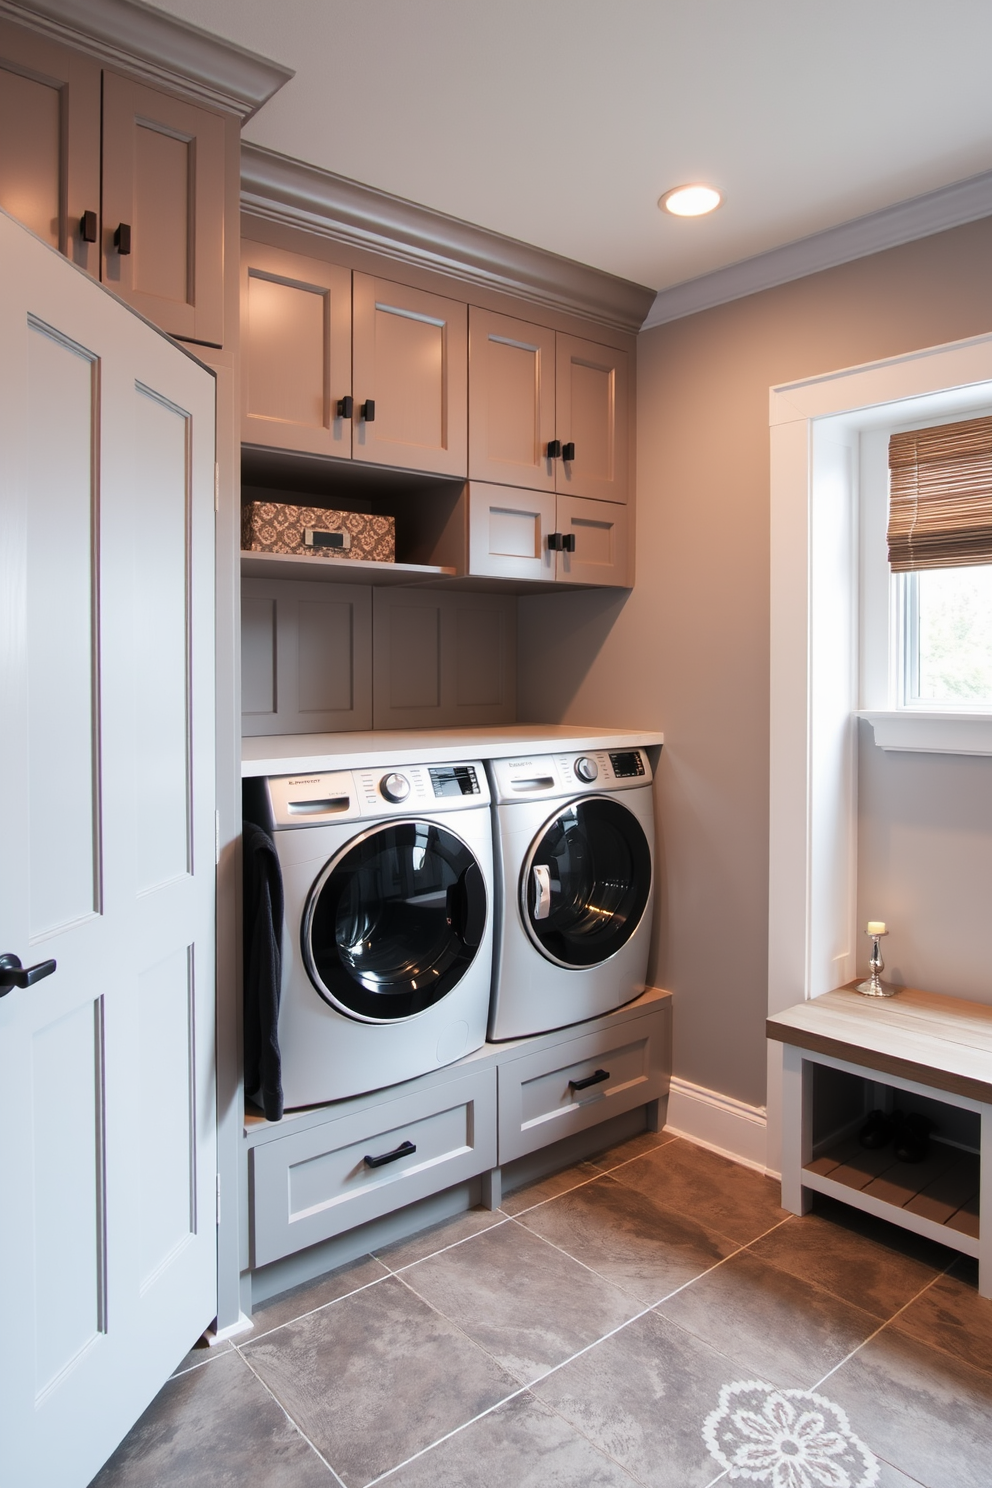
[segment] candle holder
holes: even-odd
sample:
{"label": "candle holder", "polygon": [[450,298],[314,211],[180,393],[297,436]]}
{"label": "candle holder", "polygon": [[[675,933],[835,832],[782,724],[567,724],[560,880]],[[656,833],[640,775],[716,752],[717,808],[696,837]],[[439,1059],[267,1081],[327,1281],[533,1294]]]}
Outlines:
{"label": "candle holder", "polygon": [[895,985],[882,981],[880,974],[884,967],[879,943],[882,936],[888,933],[885,929],[877,931],[870,930],[866,932],[872,938],[872,950],[870,960],[870,975],[868,979],[858,984],[856,990],[863,995],[877,997],[892,997],[900,990]]}

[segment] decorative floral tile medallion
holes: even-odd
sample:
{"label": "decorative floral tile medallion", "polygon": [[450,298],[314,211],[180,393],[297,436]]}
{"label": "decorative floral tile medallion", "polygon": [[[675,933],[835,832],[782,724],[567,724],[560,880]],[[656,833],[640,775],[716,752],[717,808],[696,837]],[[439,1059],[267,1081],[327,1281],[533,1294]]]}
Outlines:
{"label": "decorative floral tile medallion", "polygon": [[717,1408],[706,1418],[702,1437],[713,1457],[727,1471],[729,1480],[743,1480],[776,1488],[871,1488],[879,1481],[879,1461],[852,1431],[844,1409],[820,1395],[799,1389],[778,1389],[756,1381],[730,1383],[722,1388]]}

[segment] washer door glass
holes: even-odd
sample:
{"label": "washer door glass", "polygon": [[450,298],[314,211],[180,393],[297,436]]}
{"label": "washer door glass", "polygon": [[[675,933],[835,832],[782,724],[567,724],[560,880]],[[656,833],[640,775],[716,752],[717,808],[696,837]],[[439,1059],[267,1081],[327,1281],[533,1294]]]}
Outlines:
{"label": "washer door glass", "polygon": [[367,1021],[389,1021],[411,1017],[438,1002],[457,985],[476,956],[486,926],[487,898],[483,874],[470,848],[451,832],[429,822],[409,821],[377,827],[353,842],[324,868],[311,889],[302,924],[302,952],[308,973],[321,997],[343,1012]]}
{"label": "washer door glass", "polygon": [[521,883],[521,906],[525,924],[538,949],[554,962],[569,968],[588,968],[604,962],[627,942],[642,918],[651,891],[651,855],[645,833],[632,813],[613,799],[597,797],[572,803],[550,822],[532,848],[525,863]]}

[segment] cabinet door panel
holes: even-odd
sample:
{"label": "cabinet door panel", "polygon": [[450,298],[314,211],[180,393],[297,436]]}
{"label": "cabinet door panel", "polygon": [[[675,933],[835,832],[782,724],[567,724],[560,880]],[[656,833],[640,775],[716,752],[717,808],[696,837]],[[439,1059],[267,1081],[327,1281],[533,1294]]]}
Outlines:
{"label": "cabinet door panel", "polygon": [[0,206],[52,246],[61,250],[95,277],[99,271],[99,245],[83,242],[79,221],[85,211],[100,212],[100,68],[95,61],[11,25],[0,22]]}
{"label": "cabinet door panel", "polygon": [[557,500],[557,528],[563,535],[575,537],[575,552],[559,552],[557,574],[558,582],[625,587],[628,583],[628,526],[627,511],[624,505],[580,498],[559,496]]}
{"label": "cabinet door panel", "polygon": [[[355,419],[352,454],[356,460],[448,475],[465,475],[467,468],[467,306],[445,298],[355,272],[354,279],[354,373]],[[362,418],[361,409],[368,399],[375,403],[374,420]]]}
{"label": "cabinet door panel", "polygon": [[548,443],[555,438],[555,333],[545,328],[473,307],[470,311],[469,376],[469,477],[547,491],[555,490],[555,462],[547,458]]}
{"label": "cabinet door panel", "polygon": [[553,494],[472,481],[470,485],[469,550],[469,571],[472,575],[534,580],[554,580],[554,555],[548,550],[547,537],[555,529],[556,499]]}
{"label": "cabinet door panel", "polygon": [[337,416],[338,402],[351,391],[351,272],[339,266],[251,242],[242,243],[242,437],[245,442],[314,453],[348,457],[351,453],[351,422]]}
{"label": "cabinet door panel", "polygon": [[412,589],[384,588],[373,590],[373,725],[376,729],[496,725],[514,722],[516,703],[516,602],[512,596]]}
{"label": "cabinet door panel", "polygon": [[[104,73],[102,275],[105,282],[144,315],[174,336],[217,346],[224,344],[223,287],[225,149],[224,122],[220,115],[108,72]],[[120,254],[114,238],[121,223],[131,227],[131,250]]]}
{"label": "cabinet door panel", "polygon": [[575,496],[614,501],[627,500],[628,418],[627,353],[575,337],[557,335],[556,400],[557,409],[556,434],[563,444],[575,443],[575,459],[557,461],[557,490]]}

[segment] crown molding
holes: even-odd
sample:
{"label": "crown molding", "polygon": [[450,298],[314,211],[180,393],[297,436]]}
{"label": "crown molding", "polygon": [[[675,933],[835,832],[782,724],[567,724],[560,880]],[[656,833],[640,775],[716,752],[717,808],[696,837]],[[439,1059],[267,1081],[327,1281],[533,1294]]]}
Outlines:
{"label": "crown molding", "polygon": [[398,260],[441,271],[466,282],[484,285],[553,309],[566,311],[626,332],[638,331],[655,294],[648,288],[255,145],[242,144],[242,208],[247,214],[306,230],[343,243],[373,250]]}
{"label": "crown molding", "polygon": [[852,220],[658,292],[644,323],[646,329],[921,238],[992,215],[992,172],[987,172]]}
{"label": "crown molding", "polygon": [[33,0],[29,3],[0,0],[0,15],[158,84],[162,83],[248,120],[294,74],[292,70],[135,0]]}

